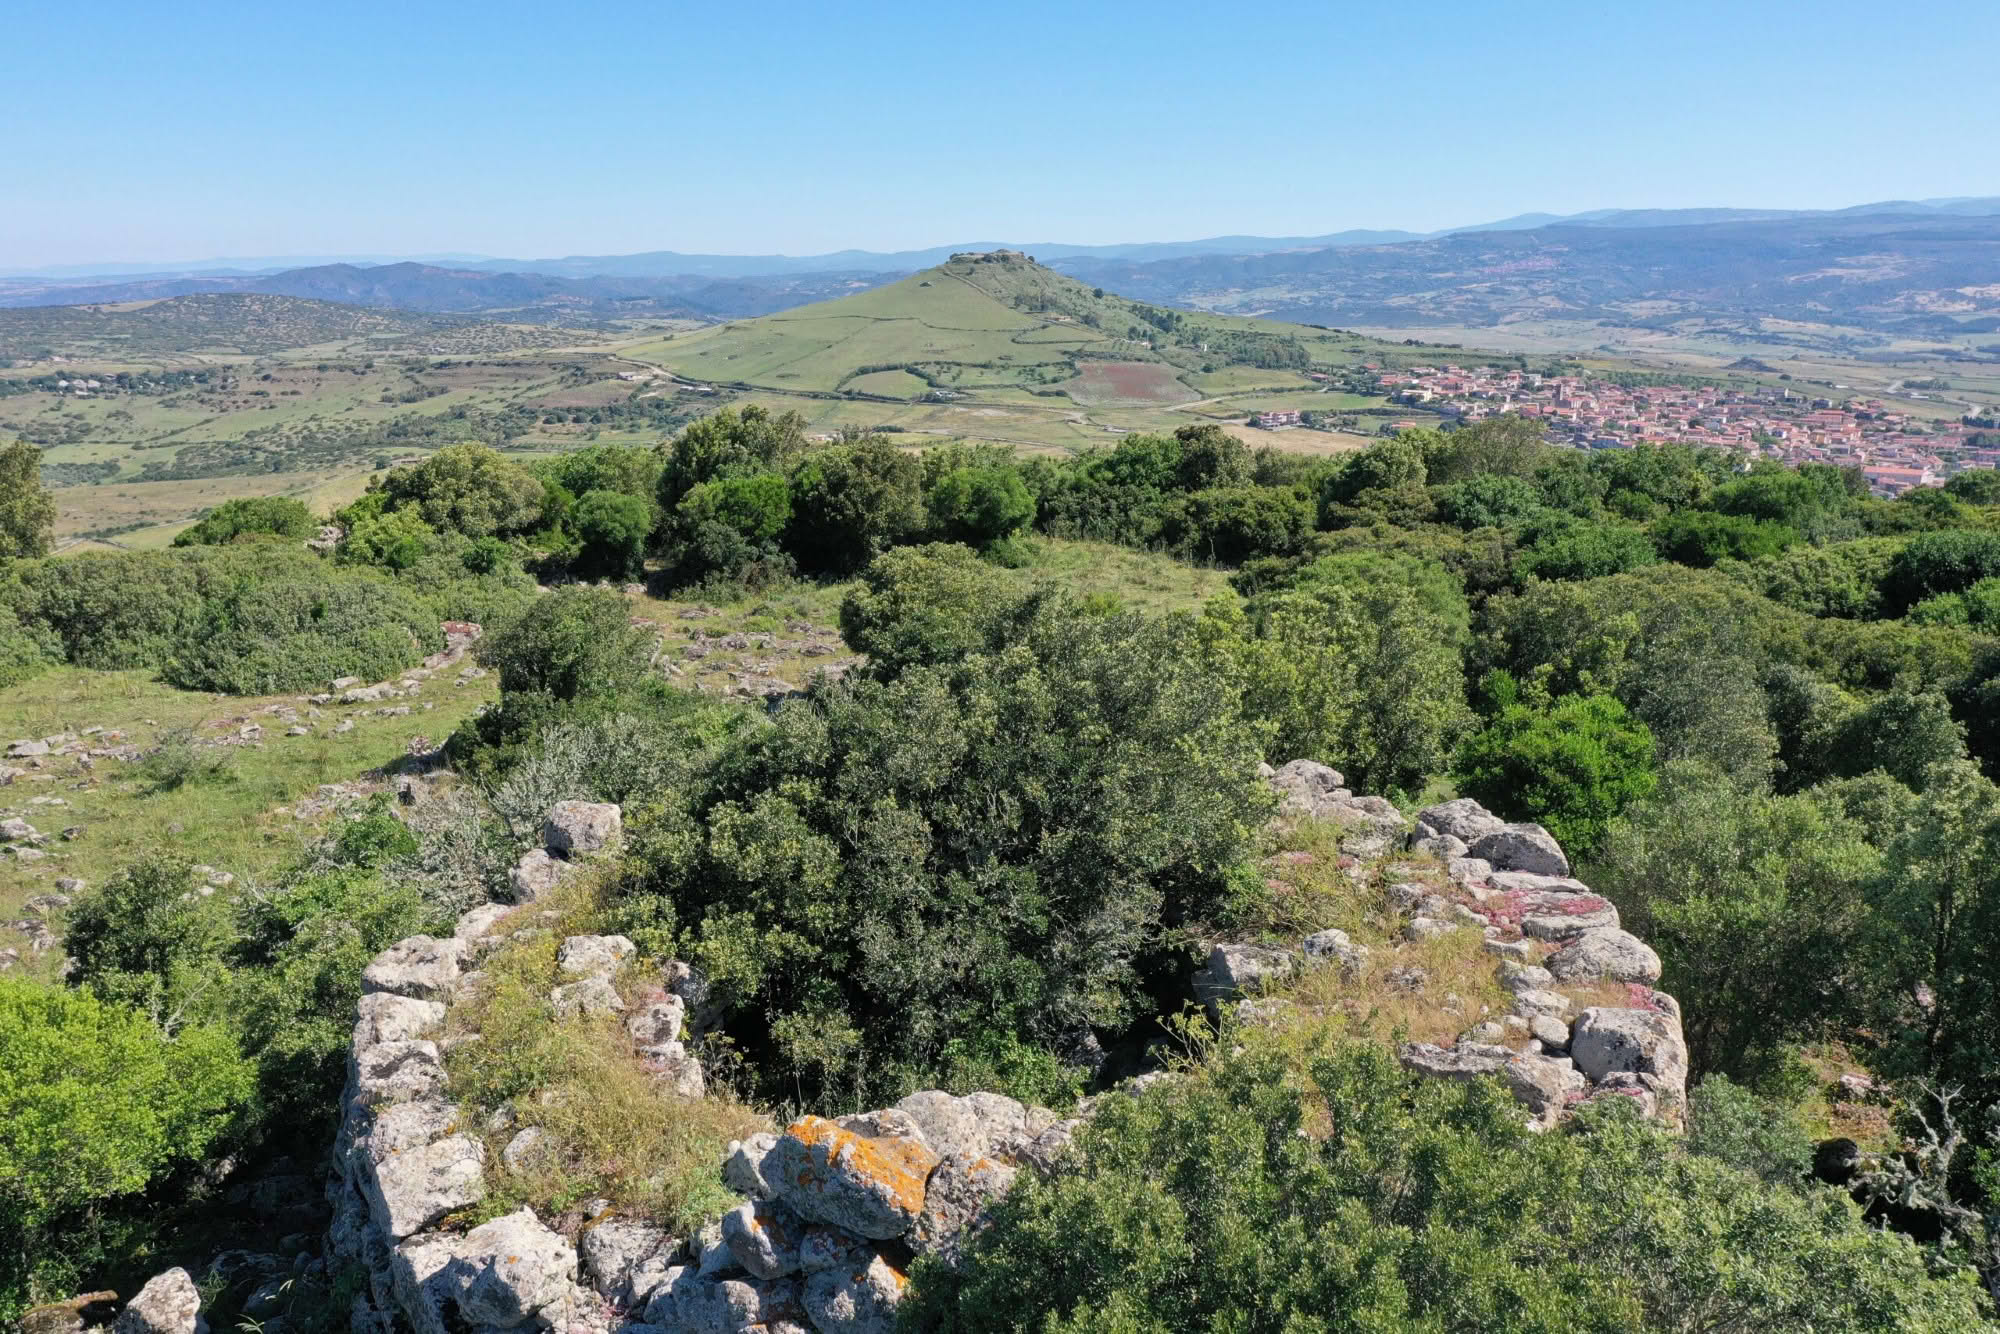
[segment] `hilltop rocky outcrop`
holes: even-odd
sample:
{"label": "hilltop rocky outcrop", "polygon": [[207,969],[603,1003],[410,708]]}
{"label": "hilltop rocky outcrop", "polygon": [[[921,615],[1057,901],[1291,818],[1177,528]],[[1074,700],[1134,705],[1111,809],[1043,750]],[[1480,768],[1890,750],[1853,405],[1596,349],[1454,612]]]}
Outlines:
{"label": "hilltop rocky outcrop", "polygon": [[[1494,962],[1495,979],[1508,1000],[1504,1013],[1461,1016],[1473,1020],[1451,1043],[1407,1042],[1398,1051],[1404,1067],[1423,1075],[1458,1079],[1497,1076],[1508,1084],[1538,1129],[1552,1126],[1578,1104],[1604,1096],[1625,1097],[1671,1126],[1684,1124],[1689,1060],[1678,1001],[1655,987],[1662,971],[1658,954],[1621,926],[1616,906],[1570,875],[1570,861],[1558,842],[1540,825],[1504,821],[1468,798],[1422,809],[1412,825],[1384,798],[1353,795],[1339,771],[1303,759],[1263,773],[1281,798],[1280,821],[1309,816],[1343,829],[1341,871],[1359,886],[1381,885],[1381,913],[1398,925],[1390,949],[1372,952],[1339,929],[1324,930],[1287,945],[1264,941],[1216,942],[1193,983],[1194,997],[1216,1013],[1233,1001],[1238,1019],[1270,1023],[1284,1016],[1286,985],[1312,969],[1333,966],[1351,983],[1372,967],[1384,986],[1413,994],[1426,991],[1423,969],[1397,960],[1411,945],[1455,932],[1476,931]],[[1462,1015],[1461,998],[1447,993],[1435,1002],[1442,1014]]]}

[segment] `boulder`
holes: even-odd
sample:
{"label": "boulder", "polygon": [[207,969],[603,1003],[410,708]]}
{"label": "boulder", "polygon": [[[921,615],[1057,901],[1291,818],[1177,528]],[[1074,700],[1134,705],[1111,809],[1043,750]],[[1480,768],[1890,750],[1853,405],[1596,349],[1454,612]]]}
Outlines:
{"label": "boulder", "polygon": [[585,1228],[576,1242],[582,1271],[593,1289],[615,1305],[624,1308],[642,1308],[656,1290],[666,1282],[669,1269],[682,1250],[681,1242],[663,1229],[637,1221],[613,1218]]}
{"label": "boulder", "polygon": [[962,1262],[965,1244],[985,1225],[991,1204],[1010,1189],[1017,1175],[1017,1168],[990,1158],[955,1154],[946,1156],[930,1176],[922,1211],[908,1236],[909,1243],[915,1252],[933,1254],[955,1267]]}
{"label": "boulder", "polygon": [[1337,929],[1330,928],[1307,936],[1302,943],[1305,961],[1308,967],[1329,964],[1337,965],[1344,979],[1352,980],[1365,969],[1369,954],[1367,947],[1353,943],[1346,933]]}
{"label": "boulder", "polygon": [[1277,983],[1287,980],[1299,969],[1300,956],[1289,950],[1259,945],[1223,943],[1212,948],[1206,967],[1194,973],[1193,988],[1196,1000],[1206,1005],[1262,992]]}
{"label": "boulder", "polygon": [[567,937],[559,949],[557,956],[558,969],[566,976],[575,978],[610,977],[636,952],[636,945],[626,936],[579,935]]}
{"label": "boulder", "polygon": [[1541,875],[1568,876],[1570,869],[1569,860],[1558,843],[1541,825],[1530,823],[1513,823],[1469,841],[1469,855],[1487,861],[1498,871],[1523,871]]}
{"label": "boulder", "polygon": [[1276,787],[1301,790],[1317,796],[1328,795],[1346,786],[1346,780],[1339,772],[1326,765],[1307,759],[1295,759],[1279,767],[1267,779]]}
{"label": "boulder", "polygon": [[1471,798],[1460,798],[1425,808],[1416,814],[1419,826],[1427,826],[1438,835],[1456,839],[1469,846],[1484,836],[1501,831],[1507,824]]}
{"label": "boulder", "polygon": [[376,1225],[393,1240],[402,1240],[485,1197],[484,1148],[478,1139],[456,1131],[456,1109],[432,1100],[389,1109],[377,1118],[356,1146],[365,1168],[358,1181]]}
{"label": "boulder", "polygon": [[39,836],[36,828],[24,820],[16,817],[0,821],[0,841],[14,843],[30,841]]}
{"label": "boulder", "polygon": [[384,1042],[407,1042],[417,1040],[443,1022],[446,1008],[436,1001],[422,1000],[389,992],[376,992],[363,995],[357,1005],[357,1021],[353,1030],[352,1047],[357,1054]]}
{"label": "boulder", "polygon": [[1419,837],[1413,837],[1409,845],[1411,850],[1433,856],[1446,863],[1466,857],[1470,846],[1455,836],[1440,834]]}
{"label": "boulder", "polygon": [[644,1047],[679,1041],[681,1037],[685,1011],[684,1002],[677,996],[667,996],[665,1000],[646,1005],[628,1018],[626,1022],[627,1032],[636,1046]]}
{"label": "boulder", "polygon": [[804,1311],[799,1280],[790,1277],[759,1284],[735,1279],[712,1280],[701,1275],[693,1266],[669,1269],[670,1279],[655,1291],[645,1310],[645,1322],[682,1334],[777,1334],[802,1330]]}
{"label": "boulder", "polygon": [[1521,1054],[1514,1057],[1503,1072],[1512,1093],[1543,1126],[1552,1124],[1569,1104],[1573,1095],[1581,1094],[1587,1082],[1568,1060],[1561,1060],[1542,1055]]}
{"label": "boulder", "polygon": [[1504,1046],[1462,1042],[1449,1049],[1426,1043],[1405,1043],[1398,1050],[1398,1059],[1405,1068],[1423,1076],[1467,1080],[1503,1072],[1516,1054]]}
{"label": "boulder", "polygon": [[1614,1073],[1631,1073],[1654,1076],[1666,1086],[1678,1092],[1684,1090],[1688,1071],[1688,1051],[1678,1018],[1660,1009],[1590,1007],[1580,1013],[1570,1038],[1570,1053],[1578,1069],[1593,1082],[1601,1082]]}
{"label": "boulder", "polygon": [[539,848],[525,853],[508,873],[509,891],[514,903],[528,903],[537,900],[550,892],[577,868]]}
{"label": "boulder", "polygon": [[668,993],[680,998],[686,1006],[686,1019],[692,1037],[698,1038],[714,1028],[722,1016],[722,1006],[716,998],[705,974],[699,969],[684,961],[671,959],[661,968],[662,983]]}
{"label": "boulder", "polygon": [[907,1115],[913,1122],[925,1146],[940,1156],[960,1155],[973,1157],[1014,1156],[1046,1123],[1046,1119],[1032,1116],[1024,1105],[1003,1095],[981,1092],[958,1097],[938,1090],[924,1090],[904,1098],[894,1109]]}
{"label": "boulder", "polygon": [[518,1175],[537,1171],[551,1160],[554,1150],[554,1141],[545,1129],[539,1126],[531,1126],[518,1131],[501,1150],[501,1161],[508,1172]]}
{"label": "boulder", "polygon": [[490,935],[501,920],[505,918],[512,909],[509,905],[497,903],[486,903],[471,909],[460,916],[453,932],[455,938],[467,941],[478,941]]}
{"label": "boulder", "polygon": [[1486,881],[1492,873],[1492,865],[1483,859],[1466,856],[1449,859],[1445,873],[1453,883],[1462,886],[1476,885]]}
{"label": "boulder", "polygon": [[1622,929],[1598,928],[1584,932],[1547,959],[1546,967],[1556,980],[1569,983],[1620,981],[1651,985],[1660,979],[1662,968],[1658,955],[1642,941]]}
{"label": "boulder", "polygon": [[195,1334],[206,1331],[207,1325],[200,1315],[201,1295],[187,1270],[176,1267],[149,1279],[119,1315],[112,1328],[114,1334]]}
{"label": "boulder", "polygon": [[850,1266],[838,1266],[815,1272],[804,1284],[804,1308],[818,1334],[894,1334],[897,1327],[897,1310],[907,1282],[906,1277],[878,1255],[859,1271]]}
{"label": "boulder", "polygon": [[676,1095],[685,1098],[699,1098],[705,1093],[705,1075],[699,1062],[679,1040],[640,1046],[637,1050],[645,1067],[657,1082]]}
{"label": "boulder", "polygon": [[805,1226],[787,1207],[775,1201],[753,1199],[722,1215],[721,1224],[723,1240],[740,1266],[754,1278],[769,1280],[796,1272],[800,1266],[799,1249]]}
{"label": "boulder", "polygon": [[604,977],[592,976],[570,984],[554,987],[550,993],[550,1000],[557,1017],[613,1013],[623,1009],[624,1005],[612,983]]}
{"label": "boulder", "polygon": [[458,978],[469,943],[455,938],[440,939],[420,934],[401,941],[379,954],[362,973],[363,992],[385,992],[423,1000],[446,1000]]}
{"label": "boulder", "polygon": [[780,1198],[806,1221],[825,1223],[873,1240],[899,1237],[908,1230],[922,1211],[926,1181],[940,1159],[917,1139],[899,1137],[875,1139],[863,1136],[814,1115],[791,1123],[765,1162],[765,1171],[779,1190]]}
{"label": "boulder", "polygon": [[1546,989],[1528,988],[1513,992],[1512,1009],[1514,1014],[1532,1021],[1538,1015],[1556,1017],[1566,1014],[1572,1006],[1570,999],[1562,993]]}
{"label": "boulder", "polygon": [[436,1044],[428,1040],[385,1040],[351,1052],[350,1063],[354,1087],[363,1100],[373,1102],[399,1102],[425,1098],[441,1090],[448,1081]]}
{"label": "boulder", "polygon": [[777,1135],[760,1132],[743,1141],[732,1141],[722,1169],[722,1182],[731,1189],[754,1198],[767,1199],[777,1196],[777,1186],[766,1176],[766,1162],[777,1143]]}
{"label": "boulder", "polygon": [[7,758],[14,759],[47,756],[51,752],[48,743],[40,740],[15,740],[9,744],[6,751]]}
{"label": "boulder", "polygon": [[1537,1013],[1527,1018],[1528,1031],[1534,1039],[1542,1043],[1545,1051],[1560,1053],[1567,1051],[1570,1043],[1570,1027],[1560,1019],[1547,1013]]}
{"label": "boulder", "polygon": [[565,801],[554,804],[545,819],[542,832],[544,845],[550,852],[573,860],[605,850],[615,844],[622,835],[622,811],[617,804],[577,801]]}
{"label": "boulder", "polygon": [[542,1225],[532,1210],[525,1208],[473,1228],[458,1245],[454,1277],[459,1289],[456,1303],[463,1318],[471,1324],[513,1328],[535,1321],[542,1326],[558,1325],[574,1295],[578,1256],[564,1237]]}

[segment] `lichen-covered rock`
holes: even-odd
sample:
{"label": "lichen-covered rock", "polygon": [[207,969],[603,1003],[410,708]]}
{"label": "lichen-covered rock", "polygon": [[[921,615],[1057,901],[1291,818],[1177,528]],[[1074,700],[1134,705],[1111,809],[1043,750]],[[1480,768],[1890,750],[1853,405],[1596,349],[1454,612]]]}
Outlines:
{"label": "lichen-covered rock", "polygon": [[384,992],[424,1000],[446,1000],[458,979],[469,942],[454,938],[441,939],[420,935],[405,939],[383,951],[363,970],[363,993]]}
{"label": "lichen-covered rock", "polygon": [[961,1096],[937,1090],[924,1090],[904,1098],[894,1109],[910,1117],[927,1148],[941,1156],[958,1155],[1012,1157],[1053,1121],[1052,1115],[1027,1107],[1010,1097],[983,1091]]}
{"label": "lichen-covered rock", "polygon": [[457,1110],[436,1101],[385,1108],[356,1146],[364,1167],[358,1181],[376,1224],[392,1240],[411,1236],[455,1211],[478,1202],[485,1197],[484,1165],[485,1149],[479,1140],[456,1131]]}
{"label": "lichen-covered rock", "polygon": [[778,1193],[776,1185],[767,1178],[765,1171],[766,1162],[777,1143],[778,1136],[765,1132],[760,1132],[743,1141],[731,1141],[722,1170],[722,1179],[729,1188],[745,1195],[761,1199],[774,1198]]}
{"label": "lichen-covered rock", "polygon": [[896,1312],[908,1281],[904,1275],[878,1254],[859,1272],[851,1267],[834,1267],[815,1272],[804,1284],[804,1307],[818,1334],[893,1334],[897,1326]]}
{"label": "lichen-covered rock", "polygon": [[550,1001],[555,1013],[559,1017],[613,1013],[624,1009],[623,1003],[611,982],[603,977],[587,977],[579,981],[555,987],[550,991]]}
{"label": "lichen-covered rock", "polygon": [[440,1003],[384,992],[363,995],[357,1005],[357,1018],[352,1037],[353,1050],[360,1053],[381,1043],[416,1041],[443,1022],[446,1008]]}
{"label": "lichen-covered rock", "polygon": [[1307,966],[1332,964],[1338,967],[1343,978],[1350,980],[1356,977],[1365,969],[1369,954],[1367,947],[1353,942],[1346,933],[1337,929],[1330,928],[1307,936],[1301,944]]}
{"label": "lichen-covered rock", "polygon": [[1660,979],[1662,968],[1658,955],[1642,941],[1622,929],[1599,928],[1587,931],[1572,940],[1546,961],[1546,967],[1555,979],[1569,983],[1619,981],[1651,985]]}
{"label": "lichen-covered rock", "polygon": [[1579,1071],[1596,1083],[1618,1072],[1654,1076],[1676,1101],[1684,1095],[1689,1059],[1684,1035],[1677,1015],[1662,1008],[1626,1008],[1590,1007],[1581,1012],[1572,1030],[1569,1049]]}
{"label": "lichen-covered rock", "polygon": [[486,1222],[468,1233],[456,1247],[457,1306],[467,1322],[513,1329],[533,1321],[550,1326],[566,1314],[575,1291],[577,1255],[563,1236],[545,1227],[529,1208]]}
{"label": "lichen-covered rock", "polygon": [[1513,823],[1469,840],[1469,855],[1489,862],[1496,871],[1523,871],[1541,875],[1568,876],[1570,869],[1569,860],[1557,841],[1538,823]]}
{"label": "lichen-covered rock", "polygon": [[513,909],[509,904],[487,903],[470,909],[458,919],[453,934],[456,939],[476,942],[489,936],[497,926]]}
{"label": "lichen-covered rock", "polygon": [[682,1098],[697,1098],[704,1095],[706,1087],[705,1075],[699,1062],[679,1040],[639,1046],[637,1053],[644,1067],[663,1088]]}
{"label": "lichen-covered rock", "polygon": [[557,956],[557,967],[565,976],[583,978],[612,976],[637,950],[631,939],[621,935],[579,935],[567,937],[559,948]]}
{"label": "lichen-covered rock", "polygon": [[683,1249],[679,1240],[661,1228],[632,1220],[612,1218],[584,1228],[576,1242],[582,1271],[594,1290],[621,1308],[642,1308],[658,1288],[666,1282],[670,1268]]}
{"label": "lichen-covered rock", "polygon": [[735,1279],[709,1280],[689,1268],[681,1267],[653,1296],[645,1309],[645,1321],[682,1334],[772,1334],[802,1328],[805,1316],[801,1284],[795,1276],[761,1283]]}
{"label": "lichen-covered rock", "polygon": [[1503,1072],[1516,1053],[1503,1046],[1463,1042],[1449,1049],[1426,1043],[1405,1043],[1398,1050],[1398,1059],[1405,1068],[1423,1076],[1465,1080]]}
{"label": "lichen-covered rock", "polygon": [[516,904],[534,902],[550,892],[577,870],[575,866],[551,855],[543,849],[537,848],[526,852],[509,872],[509,893]]}
{"label": "lichen-covered rock", "polygon": [[428,1097],[445,1087],[447,1078],[436,1044],[427,1040],[390,1040],[355,1050],[350,1058],[354,1089],[367,1101],[401,1102]]}
{"label": "lichen-covered rock", "polygon": [[641,1007],[626,1019],[627,1031],[635,1046],[644,1047],[681,1040],[686,1006],[679,996],[668,995],[662,1000],[656,1000]]}
{"label": "lichen-covered rock", "polygon": [[195,1334],[208,1328],[200,1315],[201,1295],[186,1269],[176,1267],[148,1280],[120,1314],[113,1326],[113,1334]]}
{"label": "lichen-covered rock", "polygon": [[1527,1108],[1541,1125],[1551,1125],[1558,1119],[1574,1094],[1582,1093],[1586,1080],[1568,1060],[1533,1054],[1516,1054],[1502,1072],[1515,1098]]}
{"label": "lichen-covered rock", "polygon": [[985,1225],[991,1204],[1011,1189],[1018,1169],[991,1158],[954,1154],[945,1157],[929,1177],[923,1210],[908,1235],[909,1245],[919,1253],[937,1254],[945,1263],[955,1266],[961,1262],[965,1245]]}
{"label": "lichen-covered rock", "polygon": [[803,1224],[783,1203],[767,1200],[748,1201],[722,1216],[721,1225],[723,1239],[740,1266],[754,1278],[769,1280],[796,1272],[800,1267],[799,1250],[805,1228]]}
{"label": "lichen-covered rock", "polygon": [[501,1162],[508,1172],[519,1175],[536,1171],[547,1165],[552,1159],[555,1147],[553,1139],[542,1126],[529,1126],[517,1132],[502,1149]]}
{"label": "lichen-covered rock", "polygon": [[1439,835],[1454,838],[1468,845],[1489,834],[1500,832],[1507,824],[1471,798],[1460,798],[1431,806],[1419,811],[1416,818],[1419,826],[1428,826]]}
{"label": "lichen-covered rock", "polygon": [[563,801],[551,808],[544,822],[542,833],[545,847],[551,852],[573,859],[603,851],[616,843],[622,835],[622,812],[617,804]]}
{"label": "lichen-covered rock", "polygon": [[868,1138],[813,1115],[790,1124],[765,1162],[765,1172],[779,1188],[781,1198],[802,1218],[835,1226],[872,1240],[902,1236],[922,1212],[926,1182],[939,1157],[913,1138]]}
{"label": "lichen-covered rock", "polygon": [[1196,1000],[1204,1005],[1255,995],[1293,976],[1300,966],[1300,956],[1292,951],[1272,947],[1248,944],[1220,943],[1212,947],[1206,967],[1194,974],[1193,987]]}

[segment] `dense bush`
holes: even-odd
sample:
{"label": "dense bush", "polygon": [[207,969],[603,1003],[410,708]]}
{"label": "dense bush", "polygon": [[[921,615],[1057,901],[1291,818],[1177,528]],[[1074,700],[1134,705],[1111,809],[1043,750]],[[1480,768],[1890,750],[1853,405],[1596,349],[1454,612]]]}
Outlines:
{"label": "dense bush", "polygon": [[1009,467],[961,467],[945,473],[929,486],[928,499],[932,525],[940,535],[955,541],[981,545],[1005,538],[1028,526],[1035,518],[1035,502],[1016,469]]}
{"label": "dense bush", "polygon": [[485,445],[469,443],[444,448],[418,464],[392,470],[382,479],[381,490],[390,510],[414,509],[433,530],[455,532],[472,538],[528,532],[542,521],[545,487],[525,468]]}
{"label": "dense bush", "polygon": [[585,578],[622,581],[638,577],[644,570],[645,548],[655,522],[647,500],[616,491],[596,490],[581,496],[571,516],[578,546],[574,562],[575,572]]}
{"label": "dense bush", "polygon": [[314,579],[283,579],[243,585],[207,603],[200,623],[187,634],[162,669],[163,680],[183,688],[235,694],[268,694],[309,689],[345,675],[376,681],[416,665],[443,646],[437,618],[428,607],[392,582],[363,575],[344,575]]}
{"label": "dense bush", "polygon": [[960,544],[932,544],[889,551],[871,562],[840,606],[840,629],[850,648],[869,657],[872,672],[887,679],[911,667],[947,664],[973,653],[996,653],[1013,640],[1046,599]]}
{"label": "dense bush", "polygon": [[1724,559],[1747,560],[1775,555],[1798,541],[1797,532],[1774,521],[1690,510],[1657,521],[1651,532],[1661,557],[1686,565],[1704,569]]}
{"label": "dense bush", "polygon": [[1655,784],[1652,735],[1644,724],[1631,719],[1619,701],[1607,695],[1566,695],[1540,708],[1516,702],[1504,705],[1485,727],[1467,739],[1456,760],[1460,789],[1508,818],[1531,819],[1543,824],[1564,846],[1578,852],[1598,847],[1612,822],[1630,802],[1650,794]]}
{"label": "dense bush", "polygon": [[0,602],[0,690],[18,684],[40,673],[53,663],[50,646],[23,626],[15,610],[10,606]]}
{"label": "dense bush", "polygon": [[802,456],[788,475],[793,509],[782,542],[803,571],[849,573],[892,545],[917,537],[929,521],[923,494],[923,465],[913,456],[882,439],[872,438],[816,450]]}
{"label": "dense bush", "polygon": [[247,538],[304,538],[313,527],[311,515],[304,503],[288,497],[262,497],[230,500],[210,511],[198,522],[175,536],[173,546],[215,545]]}
{"label": "dense bush", "polygon": [[1892,614],[1900,614],[1932,597],[1962,592],[1982,580],[2000,576],[2000,532],[1961,530],[1921,534],[1910,539],[1892,560],[1883,580],[1883,606]]}
{"label": "dense bush", "polygon": [[41,451],[21,440],[0,449],[0,566],[17,559],[31,559],[47,555],[52,547],[56,514],[55,500],[44,486],[40,477]]}
{"label": "dense bush", "polygon": [[1137,959],[1165,920],[1210,909],[1264,799],[1247,779],[1257,758],[1228,681],[1202,669],[1187,626],[1128,617],[1094,618],[1052,607],[1001,652],[906,671],[890,684],[866,680],[820,687],[726,749],[650,837],[650,889],[733,1012],[729,1027],[765,1090],[823,1105],[864,1105],[940,1078],[955,1040],[1082,1053],[1095,1029],[1119,1027],[1134,1016]]}
{"label": "dense bush", "polygon": [[1464,1085],[1409,1076],[1377,1045],[1311,1049],[1300,1074],[1280,1055],[1256,1045],[1206,1074],[1107,1102],[1083,1136],[1076,1169],[1046,1181],[1026,1179],[999,1205],[961,1274],[927,1261],[916,1271],[909,1327],[929,1331],[1157,1334],[1183,1330],[1292,1334],[1307,1330],[1586,1331],[1757,1329],[1946,1332],[1988,1328],[1986,1304],[1966,1273],[1934,1280],[1912,1242],[1863,1225],[1859,1210],[1837,1191],[1778,1188],[1709,1155],[1691,1153],[1615,1099],[1562,1134],[1529,1134],[1510,1095],[1494,1081]]}

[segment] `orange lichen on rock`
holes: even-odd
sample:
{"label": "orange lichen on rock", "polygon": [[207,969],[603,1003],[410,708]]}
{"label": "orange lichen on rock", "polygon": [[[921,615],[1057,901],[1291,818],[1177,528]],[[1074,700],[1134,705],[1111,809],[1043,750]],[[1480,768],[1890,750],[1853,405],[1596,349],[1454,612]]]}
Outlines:
{"label": "orange lichen on rock", "polygon": [[861,1236],[879,1239],[901,1235],[922,1212],[927,1180],[940,1159],[919,1140],[902,1136],[868,1137],[846,1129],[825,1118],[806,1116],[790,1125],[771,1153],[788,1202],[806,1218],[844,1228]]}

